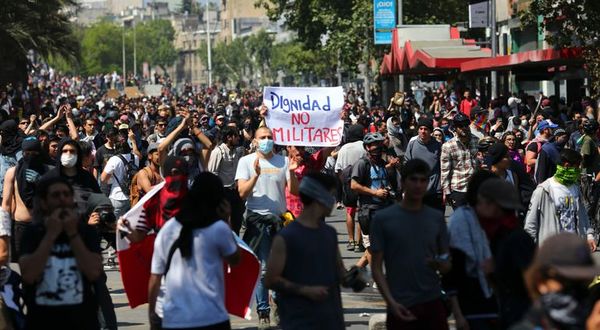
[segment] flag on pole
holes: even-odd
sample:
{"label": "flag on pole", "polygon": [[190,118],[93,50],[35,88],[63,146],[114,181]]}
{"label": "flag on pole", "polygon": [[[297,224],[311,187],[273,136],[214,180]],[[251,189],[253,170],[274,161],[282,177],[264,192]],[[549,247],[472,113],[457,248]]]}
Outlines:
{"label": "flag on pole", "polygon": [[[117,251],[123,284],[130,307],[134,308],[148,302],[148,286],[154,242],[157,234],[149,234],[143,241],[136,243],[131,243],[117,230]],[[234,235],[240,251],[240,264],[232,268],[224,262],[225,294],[225,306],[230,314],[250,320],[251,312],[250,307],[254,296],[254,292],[260,276],[260,263],[257,257],[252,251],[238,236]],[[156,204],[156,200],[160,198],[160,193],[165,185],[164,181],[151,190],[129,211],[123,217],[128,220],[131,228],[136,228],[139,222],[149,218],[157,218],[152,214],[146,214],[146,212],[161,212],[154,207],[148,207]]]}

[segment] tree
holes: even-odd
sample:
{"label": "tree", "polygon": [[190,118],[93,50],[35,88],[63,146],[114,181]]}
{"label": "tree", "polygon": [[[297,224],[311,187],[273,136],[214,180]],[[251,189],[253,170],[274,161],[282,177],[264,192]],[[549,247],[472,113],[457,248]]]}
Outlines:
{"label": "tree", "polygon": [[[246,76],[251,76],[252,71],[252,62],[245,44],[245,38],[235,38],[231,43],[219,42],[212,47],[212,71],[217,80],[224,84],[231,83],[237,83],[243,81]],[[204,42],[199,49],[198,52],[205,67],[208,67],[207,46]]]}
{"label": "tree", "polygon": [[521,13],[521,19],[524,26],[534,26],[538,24],[538,28],[546,30],[545,40],[555,48],[578,47],[583,48],[583,57],[587,67],[587,71],[592,79],[591,84],[592,94],[596,97],[600,97],[600,1],[594,0],[533,0],[528,11]]}
{"label": "tree", "polygon": [[68,12],[63,9],[69,6],[76,6],[76,0],[13,1],[5,0],[1,2],[2,10],[0,10],[0,50],[0,83],[5,84],[9,82],[22,82],[27,80],[27,66],[31,64],[27,58],[28,51],[32,50],[38,55],[46,59],[52,56],[61,57],[71,62],[79,62],[79,43],[73,33],[73,27]]}
{"label": "tree", "polygon": [[[375,47],[373,43],[373,2],[369,0],[256,0],[255,4],[266,9],[270,19],[275,21],[284,18],[288,28],[296,32],[299,40],[309,49],[324,51],[335,58],[339,57],[341,65],[347,70],[356,71],[358,63],[364,63],[374,58],[381,58],[387,47]],[[403,0],[403,23],[408,24],[435,24],[444,23],[449,24],[467,20],[468,0]]]}
{"label": "tree", "polygon": [[154,20],[142,23],[136,27],[138,63],[146,62],[161,67],[165,72],[167,67],[173,64],[177,59],[177,52],[172,43],[175,36],[175,31],[171,24],[168,20]]}
{"label": "tree", "polygon": [[[102,21],[91,26],[85,29],[83,35],[81,43],[82,47],[82,60],[81,73],[88,74],[105,73],[115,71],[121,72],[122,60],[122,44],[123,28],[118,26],[111,22],[106,21]],[[126,45],[130,43],[126,39]]]}

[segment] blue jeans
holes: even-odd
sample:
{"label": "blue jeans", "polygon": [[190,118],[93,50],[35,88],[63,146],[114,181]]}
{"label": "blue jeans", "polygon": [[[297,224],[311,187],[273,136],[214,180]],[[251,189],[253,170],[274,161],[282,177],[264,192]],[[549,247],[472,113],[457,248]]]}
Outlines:
{"label": "blue jeans", "polygon": [[130,201],[128,200],[116,200],[110,199],[112,205],[114,209],[114,213],[117,219],[126,213],[130,208]]}
{"label": "blue jeans", "polygon": [[263,236],[258,247],[255,252],[261,264],[261,274],[260,279],[255,292],[255,296],[257,304],[257,311],[259,315],[264,313],[268,316],[270,312],[269,295],[269,290],[265,287],[264,282],[264,276],[266,272],[267,261],[269,256],[272,241],[273,237],[266,231]]}
{"label": "blue jeans", "polygon": [[18,161],[22,158],[22,151],[18,150],[20,151],[17,152],[13,155],[0,155],[0,200],[2,199],[3,187],[4,180],[7,170],[11,167],[16,166]]}

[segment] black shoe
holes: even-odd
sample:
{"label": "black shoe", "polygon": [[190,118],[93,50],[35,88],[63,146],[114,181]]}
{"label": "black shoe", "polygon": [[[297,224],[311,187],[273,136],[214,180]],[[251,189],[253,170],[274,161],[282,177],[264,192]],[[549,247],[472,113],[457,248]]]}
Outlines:
{"label": "black shoe", "polygon": [[349,241],[347,245],[347,251],[354,251],[356,242],[354,241]]}
{"label": "black shoe", "polygon": [[366,250],[364,246],[360,243],[356,243],[354,250],[354,252],[361,253],[365,252]]}

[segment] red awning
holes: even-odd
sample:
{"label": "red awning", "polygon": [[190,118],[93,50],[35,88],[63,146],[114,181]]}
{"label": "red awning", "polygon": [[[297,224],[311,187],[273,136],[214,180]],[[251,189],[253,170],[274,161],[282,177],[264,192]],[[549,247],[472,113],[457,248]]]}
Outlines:
{"label": "red awning", "polygon": [[462,63],[460,67],[461,72],[488,71],[494,70],[499,71],[507,70],[512,70],[518,67],[537,67],[541,66],[548,67],[559,66],[567,64],[578,64],[583,61],[581,56],[582,52],[581,48],[564,48],[562,49],[548,49],[527,51],[503,56],[498,56],[494,58],[485,58],[472,60]]}

